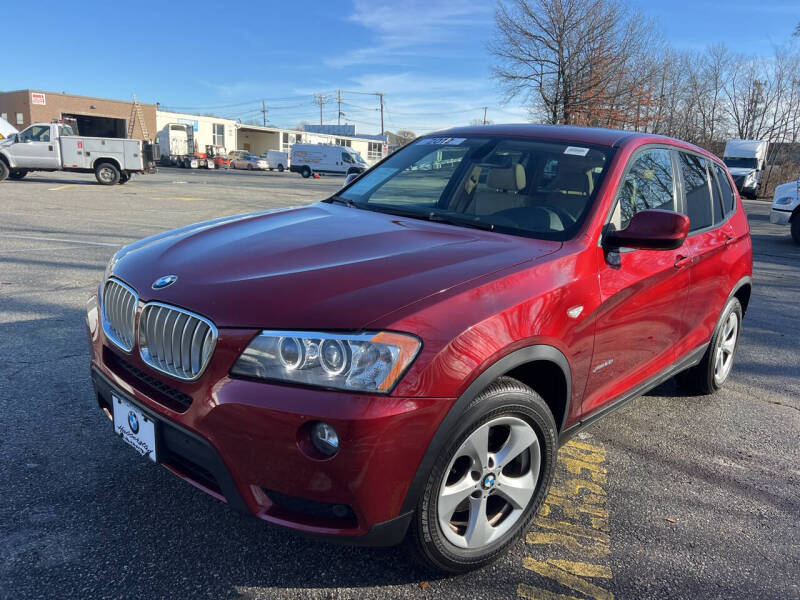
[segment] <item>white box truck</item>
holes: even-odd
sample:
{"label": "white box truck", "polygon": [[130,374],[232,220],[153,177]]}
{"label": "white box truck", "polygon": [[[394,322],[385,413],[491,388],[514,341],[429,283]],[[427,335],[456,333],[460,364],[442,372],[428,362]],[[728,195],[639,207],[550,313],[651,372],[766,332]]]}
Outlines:
{"label": "white box truck", "polygon": [[193,125],[182,123],[168,123],[156,136],[160,157],[160,163],[165,166],[176,166],[186,168],[214,168],[214,162],[209,163],[206,157],[197,146]]}
{"label": "white box truck", "polygon": [[723,156],[723,160],[727,166],[737,188],[742,195],[753,199],[757,197],[759,188],[766,163],[768,145],[767,141],[736,139],[728,139]]}
{"label": "white box truck", "polygon": [[295,144],[291,147],[290,158],[290,171],[299,173],[305,178],[309,177],[314,173],[347,175],[353,173],[362,173],[369,167],[362,157],[350,148],[341,146],[316,144]]}
{"label": "white box truck", "polygon": [[76,136],[69,125],[54,122],[50,123],[34,123],[22,131],[0,141],[0,181],[7,178],[18,180],[23,178],[32,171],[68,171],[94,174],[99,184],[110,185],[127,182],[133,173],[143,173],[145,169],[141,140],[130,139]]}

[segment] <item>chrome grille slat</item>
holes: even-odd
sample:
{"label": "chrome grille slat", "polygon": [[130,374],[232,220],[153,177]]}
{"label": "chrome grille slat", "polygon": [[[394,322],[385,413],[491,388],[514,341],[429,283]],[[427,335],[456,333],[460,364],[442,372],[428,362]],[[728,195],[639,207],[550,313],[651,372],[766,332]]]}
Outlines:
{"label": "chrome grille slat", "polygon": [[103,289],[101,313],[103,330],[107,338],[115,345],[126,352],[130,352],[133,347],[134,341],[136,312],[138,304],[138,296],[133,288],[114,278],[109,278],[106,282]]}
{"label": "chrome grille slat", "polygon": [[204,317],[180,308],[156,302],[152,302],[145,305],[139,318],[139,350],[142,360],[153,368],[178,379],[191,381],[200,377],[209,363],[216,345],[217,337],[217,330],[213,323]]}

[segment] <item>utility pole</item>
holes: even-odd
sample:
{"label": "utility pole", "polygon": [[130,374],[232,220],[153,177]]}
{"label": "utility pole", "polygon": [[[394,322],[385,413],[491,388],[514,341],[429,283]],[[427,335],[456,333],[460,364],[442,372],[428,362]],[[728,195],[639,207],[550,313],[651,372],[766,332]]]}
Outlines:
{"label": "utility pole", "polygon": [[266,128],[267,121],[266,117],[267,111],[266,107],[265,102],[266,101],[262,100],[262,111],[261,109],[263,120],[263,126],[265,126]]}
{"label": "utility pole", "polygon": [[328,98],[323,94],[315,94],[315,100],[314,102],[318,104],[320,108],[320,125],[324,124],[323,123],[323,105],[328,103]]}
{"label": "utility pole", "polygon": [[381,122],[381,135],[383,135],[385,131],[384,122],[384,100],[383,102],[384,93],[378,92],[375,95],[379,97],[380,104]]}
{"label": "utility pole", "polygon": [[483,125],[486,125],[487,123],[487,113],[488,107],[485,106],[484,109]]}
{"label": "utility pole", "polygon": [[337,102],[338,108],[337,121],[337,125],[341,125],[341,118],[344,114],[341,109],[342,98],[341,97],[341,90],[337,90]]}

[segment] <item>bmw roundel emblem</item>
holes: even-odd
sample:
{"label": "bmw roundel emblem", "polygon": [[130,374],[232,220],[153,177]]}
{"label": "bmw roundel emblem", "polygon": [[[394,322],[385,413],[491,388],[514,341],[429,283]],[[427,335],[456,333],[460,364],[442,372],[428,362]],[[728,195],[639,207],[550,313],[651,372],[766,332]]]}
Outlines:
{"label": "bmw roundel emblem", "polygon": [[496,479],[495,475],[492,473],[488,473],[484,478],[481,486],[485,489],[489,489],[493,487],[495,483]]}
{"label": "bmw roundel emblem", "polygon": [[130,411],[128,415],[128,424],[130,429],[132,433],[137,434],[139,430],[139,423],[138,418],[135,412]]}
{"label": "bmw roundel emblem", "polygon": [[164,275],[153,282],[152,286],[151,284],[152,289],[156,290],[165,288],[171,285],[179,278],[175,275]]}

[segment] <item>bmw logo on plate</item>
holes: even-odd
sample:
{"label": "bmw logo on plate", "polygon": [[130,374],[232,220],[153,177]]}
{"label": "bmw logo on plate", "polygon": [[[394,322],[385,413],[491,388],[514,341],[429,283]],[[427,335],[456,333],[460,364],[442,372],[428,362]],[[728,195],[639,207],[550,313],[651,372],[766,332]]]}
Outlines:
{"label": "bmw logo on plate", "polygon": [[175,275],[165,275],[154,281],[151,287],[155,290],[162,289],[167,287],[171,285],[179,278]]}
{"label": "bmw logo on plate", "polygon": [[139,431],[139,423],[138,418],[135,412],[130,411],[128,417],[128,424],[131,431],[136,435]]}

